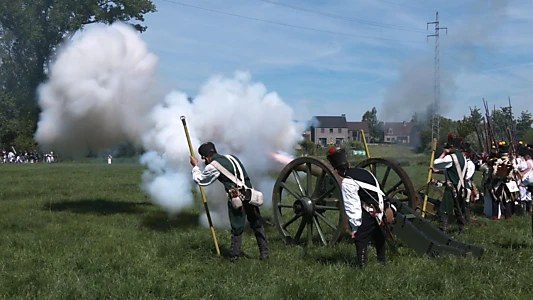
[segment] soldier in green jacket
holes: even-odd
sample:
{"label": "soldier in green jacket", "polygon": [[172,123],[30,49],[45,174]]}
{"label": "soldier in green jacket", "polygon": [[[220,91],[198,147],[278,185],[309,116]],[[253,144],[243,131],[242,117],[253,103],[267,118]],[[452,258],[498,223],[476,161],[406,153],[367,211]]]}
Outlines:
{"label": "soldier in green jacket", "polygon": [[[449,218],[454,212],[461,232],[465,230],[466,221],[463,214],[465,206],[465,194],[466,160],[460,149],[462,138],[451,135],[448,135],[448,141],[445,145],[443,153],[435,160],[433,164],[435,173],[444,173],[446,180],[445,190],[440,204],[438,213],[439,217],[439,228],[445,232],[447,229]],[[439,171],[435,169],[443,169],[443,171]]]}
{"label": "soldier in green jacket", "polygon": [[[225,190],[228,195],[228,210],[231,227],[231,261],[238,260],[241,254],[242,236],[247,219],[254,232],[259,249],[260,254],[259,258],[263,260],[268,258],[268,244],[266,234],[264,228],[264,220],[260,213],[259,207],[253,205],[246,201],[243,201],[236,206],[232,200],[237,192],[238,188],[236,183],[222,173],[210,163],[216,161],[231,173],[236,174],[238,178],[243,178],[247,187],[252,187],[252,184],[244,166],[238,158],[231,156],[240,166],[235,166],[229,158],[217,153],[215,146],[212,142],[208,142],[201,145],[198,150],[201,157],[205,161],[206,167],[202,172],[198,166],[198,158],[191,156],[189,161],[193,167],[192,172],[193,181],[202,186],[206,186],[211,184],[218,179],[224,186]],[[238,170],[242,170],[243,175]]]}

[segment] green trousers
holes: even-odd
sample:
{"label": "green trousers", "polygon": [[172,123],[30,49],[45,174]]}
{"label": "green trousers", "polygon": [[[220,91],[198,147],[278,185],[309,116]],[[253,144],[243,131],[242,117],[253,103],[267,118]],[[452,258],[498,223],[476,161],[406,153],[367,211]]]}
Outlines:
{"label": "green trousers", "polygon": [[462,197],[458,197],[457,202],[453,196],[453,191],[446,188],[444,192],[442,200],[440,204],[438,213],[440,217],[448,217],[454,213],[460,226],[464,226],[466,224],[466,220],[464,217],[466,213],[466,200]]}
{"label": "green trousers", "polygon": [[263,227],[264,223],[262,216],[260,214],[259,207],[253,206],[247,202],[243,202],[243,210],[238,210],[234,209],[230,201],[228,201],[228,210],[229,218],[231,226],[231,231],[232,235],[236,236],[240,236],[243,232],[246,224],[247,219],[251,228],[255,231]]}

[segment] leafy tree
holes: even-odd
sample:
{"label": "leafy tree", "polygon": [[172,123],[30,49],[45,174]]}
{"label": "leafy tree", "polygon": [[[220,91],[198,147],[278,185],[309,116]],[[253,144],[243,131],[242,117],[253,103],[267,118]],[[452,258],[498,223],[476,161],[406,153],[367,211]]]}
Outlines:
{"label": "leafy tree", "polygon": [[3,139],[9,138],[8,143],[13,142],[14,138],[4,134],[10,132],[17,131],[16,135],[22,134],[31,137],[35,131],[38,118],[40,111],[35,102],[37,85],[46,79],[46,69],[56,49],[63,39],[73,36],[75,32],[89,24],[96,23],[111,23],[118,20],[130,23],[140,32],[144,32],[148,28],[140,24],[144,19],[145,14],[156,11],[155,5],[149,0],[13,0],[0,2],[0,88],[3,92],[0,96],[0,105],[4,106],[4,101],[17,100],[10,108],[8,119],[23,120],[24,122],[17,121],[13,124],[6,122],[1,126],[15,126],[16,130],[12,127],[8,129],[0,129],[0,134],[4,133]]}
{"label": "leafy tree", "polygon": [[520,117],[517,119],[516,124],[516,134],[518,139],[521,139],[526,133],[532,129],[531,125],[533,124],[532,114],[530,113],[526,110],[527,111],[522,111]]}
{"label": "leafy tree", "polygon": [[527,130],[522,137],[521,141],[522,140],[525,143],[532,145],[533,145],[533,128],[531,128]]}
{"label": "leafy tree", "polygon": [[371,111],[366,111],[362,117],[362,121],[367,123],[368,124],[371,138],[379,140],[383,140],[383,133],[381,129],[380,128],[379,122],[377,116],[377,111],[375,107],[373,107]]}
{"label": "leafy tree", "polygon": [[[425,152],[430,152],[432,144],[432,120],[430,119],[423,122],[419,123],[418,127],[420,144],[418,146],[415,150],[420,153]],[[449,133],[456,135],[457,133],[457,122],[447,118],[440,116],[440,125],[439,136],[437,140],[437,146],[436,150],[439,154],[443,149],[443,144],[447,141],[447,137]]]}

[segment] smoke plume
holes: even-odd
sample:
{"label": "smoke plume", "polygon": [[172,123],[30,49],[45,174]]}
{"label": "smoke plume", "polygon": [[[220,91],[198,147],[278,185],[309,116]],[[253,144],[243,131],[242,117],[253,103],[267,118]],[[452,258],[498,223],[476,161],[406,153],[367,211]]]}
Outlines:
{"label": "smoke plume", "polygon": [[[505,22],[508,0],[475,1],[465,8],[468,13],[461,19],[465,20],[455,24],[451,24],[445,20],[450,18],[445,14],[439,13],[441,27],[448,27],[448,34],[441,30],[440,47],[440,106],[439,113],[446,117],[456,108],[463,111],[465,107],[455,107],[455,100],[458,82],[457,77],[464,69],[479,71],[479,66],[483,60],[479,57],[478,52],[480,48],[489,49],[493,46],[489,36]],[[409,58],[402,64],[397,81],[389,87],[386,93],[382,108],[383,114],[382,118],[389,121],[409,121],[415,113],[423,120],[429,117],[432,112],[434,102],[435,70],[433,44],[432,42],[424,53],[425,58],[421,59],[419,54],[415,57]]]}
{"label": "smoke plume", "polygon": [[[401,75],[397,82],[391,85],[386,92],[382,111],[386,120],[395,121],[410,121],[414,114],[423,119],[430,117],[431,109],[428,108],[434,103],[434,64],[426,60],[411,62],[402,66]],[[440,79],[441,90],[440,113],[445,114],[450,108],[449,100],[452,99],[456,89],[452,76],[447,72],[441,70]]]}
{"label": "smoke plume", "polygon": [[[50,70],[50,79],[39,88],[39,103],[43,109],[36,134],[37,141],[45,147],[63,153],[76,154],[83,153],[87,148],[104,149],[124,141],[134,142],[142,146],[145,151],[140,160],[146,168],[142,176],[141,188],[155,203],[171,214],[175,214],[193,205],[193,191],[200,192],[191,177],[190,152],[180,116],[185,116],[195,156],[200,143],[208,141],[214,142],[220,154],[232,153],[243,162],[256,188],[264,193],[265,205],[269,205],[274,181],[268,174],[273,171],[279,171],[282,166],[274,161],[269,153],[273,151],[293,152],[293,147],[299,140],[306,124],[293,123],[293,111],[275,92],[268,92],[264,84],[252,82],[250,74],[239,71],[232,77],[215,76],[207,80],[191,103],[185,93],[176,90],[160,97],[157,78],[157,56],[147,51],[146,45],[132,27],[119,23],[109,26],[99,26],[84,33],[79,39],[65,45]],[[217,183],[205,188],[213,221],[217,227],[227,226],[227,199],[221,184]],[[199,220],[205,225],[205,215]]]}

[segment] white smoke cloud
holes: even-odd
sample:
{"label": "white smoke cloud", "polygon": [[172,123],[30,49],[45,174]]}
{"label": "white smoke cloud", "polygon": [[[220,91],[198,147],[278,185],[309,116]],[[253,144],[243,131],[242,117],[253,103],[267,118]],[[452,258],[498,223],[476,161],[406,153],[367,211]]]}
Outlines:
{"label": "white smoke cloud", "polygon": [[38,88],[39,97],[38,102],[42,110],[35,138],[45,148],[52,146],[56,149],[61,149],[62,155],[75,155],[87,149],[106,149],[120,142],[130,141],[138,144],[140,134],[146,130],[144,115],[159,99],[155,93],[157,81],[155,77],[158,59],[154,54],[150,53],[138,34],[132,30],[130,26],[120,23],[109,26],[94,26],[83,33],[83,37],[67,43],[61,48],[55,61],[49,68],[49,81]]}
{"label": "white smoke cloud", "polygon": [[[200,143],[208,141],[214,142],[220,154],[232,153],[244,163],[255,187],[264,193],[265,206],[269,206],[274,179],[269,176],[270,172],[280,170],[282,166],[270,157],[269,152],[276,151],[293,152],[293,147],[301,137],[306,124],[293,122],[293,111],[275,92],[268,92],[264,84],[253,82],[248,72],[238,72],[231,78],[216,76],[209,79],[191,104],[186,94],[175,90],[163,97],[158,97],[157,66],[157,57],[147,51],[147,46],[132,28],[119,22],[109,26],[95,27],[83,34],[80,39],[67,44],[59,54],[55,63],[51,66],[50,79],[39,88],[39,103],[43,110],[36,135],[38,142],[45,147],[63,153],[76,154],[84,152],[87,148],[104,149],[124,141],[135,142],[147,150],[139,161],[147,167],[142,177],[142,190],[152,198],[153,202],[172,215],[194,204],[193,190],[199,195],[199,189],[192,181],[189,161],[190,151],[180,116],[185,116],[195,156]],[[227,199],[220,182],[205,188],[213,223],[218,227],[228,227]],[[199,220],[201,224],[208,224],[203,214]]]}
{"label": "white smoke cloud", "polygon": [[[235,155],[243,162],[255,186],[264,193],[266,207],[270,204],[271,192],[274,182],[268,173],[280,169],[280,165],[273,161],[268,152],[280,150],[290,152],[304,130],[304,125],[297,126],[292,119],[292,109],[288,106],[274,93],[268,93],[264,85],[252,82],[249,74],[245,72],[237,72],[233,78],[225,78],[221,76],[214,76],[201,88],[200,92],[194,99],[193,104],[189,103],[185,94],[175,92],[168,95],[163,103],[153,109],[150,116],[153,127],[143,135],[144,148],[156,150],[159,155],[148,153],[143,156],[142,161],[150,168],[145,173],[144,189],[149,191],[155,188],[162,195],[172,195],[173,200],[169,201],[164,197],[153,197],[156,202],[170,212],[176,212],[192,203],[191,186],[177,190],[175,182],[166,178],[183,174],[187,183],[191,184],[190,176],[189,151],[180,116],[185,115],[195,154],[201,142],[212,141],[220,154],[230,153]],[[205,188],[209,201],[213,222],[219,225],[227,220],[226,205],[227,199],[219,183]]]}

